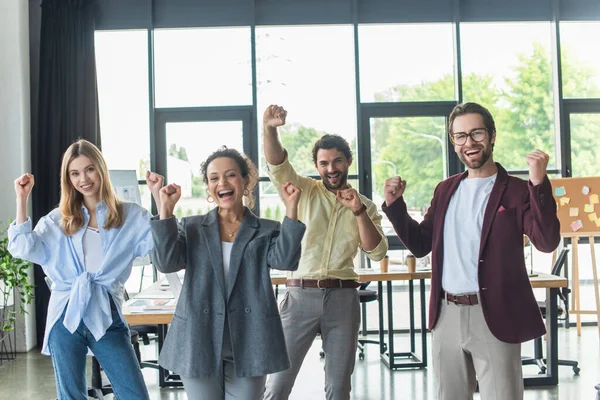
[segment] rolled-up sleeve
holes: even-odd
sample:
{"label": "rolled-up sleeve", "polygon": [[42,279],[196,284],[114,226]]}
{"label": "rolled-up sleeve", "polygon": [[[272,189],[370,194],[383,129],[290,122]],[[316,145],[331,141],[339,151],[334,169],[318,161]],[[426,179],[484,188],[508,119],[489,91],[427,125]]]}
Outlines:
{"label": "rolled-up sleeve", "polygon": [[384,258],[387,253],[388,249],[388,241],[386,236],[383,231],[381,223],[382,217],[379,213],[375,204],[369,201],[367,207],[367,212],[374,225],[381,236],[381,240],[375,248],[370,251],[365,250],[361,248],[370,259],[374,261],[379,261]]}

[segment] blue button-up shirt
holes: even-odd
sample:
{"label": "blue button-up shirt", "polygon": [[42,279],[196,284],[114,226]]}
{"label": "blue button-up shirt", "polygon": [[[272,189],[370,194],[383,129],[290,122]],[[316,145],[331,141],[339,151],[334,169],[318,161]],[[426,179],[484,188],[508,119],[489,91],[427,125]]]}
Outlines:
{"label": "blue button-up shirt", "polygon": [[152,251],[153,243],[149,223],[151,216],[149,212],[135,203],[123,203],[124,223],[120,228],[103,230],[106,219],[107,206],[102,202],[97,205],[96,211],[103,255],[100,268],[96,273],[90,273],[86,271],[82,240],[89,221],[88,210],[83,206],[85,225],[72,236],[66,236],[60,226],[62,215],[59,209],[54,210],[40,220],[33,231],[30,219],[21,224],[12,223],[8,230],[8,249],[13,256],[41,265],[45,273],[53,282],[49,305],[42,354],[50,355],[47,342],[50,331],[66,307],[64,326],[73,334],[82,320],[96,340],[100,340],[112,323],[109,294],[120,311],[123,298],[123,287],[131,272],[132,263],[135,258],[147,255]]}

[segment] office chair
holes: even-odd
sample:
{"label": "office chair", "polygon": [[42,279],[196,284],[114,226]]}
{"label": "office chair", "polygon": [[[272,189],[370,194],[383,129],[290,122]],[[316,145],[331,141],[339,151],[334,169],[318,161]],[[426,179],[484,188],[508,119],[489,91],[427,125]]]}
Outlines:
{"label": "office chair", "polygon": [[[522,365],[537,365],[540,370],[540,374],[544,374],[546,371],[546,360],[543,356],[542,336],[534,340],[534,358],[528,357],[522,359]],[[556,260],[551,273],[554,275],[560,275],[563,267],[567,260],[567,255],[570,249],[562,249]],[[568,317],[567,295],[572,291],[568,288],[564,288],[558,292],[561,301],[565,304],[564,308],[559,305],[557,311],[557,317],[564,315]],[[568,366],[572,367],[574,374],[578,375],[580,371],[577,361],[571,360],[562,360],[558,359],[558,365]],[[543,318],[546,318],[546,306],[545,302],[537,302]]]}
{"label": "office chair", "polygon": [[[379,344],[380,342],[376,340],[371,340],[363,338],[368,334],[367,333],[366,308],[366,303],[378,300],[378,295],[377,291],[367,289],[368,285],[372,282],[362,282],[358,290],[359,295],[359,299],[361,306],[361,334],[362,338],[359,337],[358,342],[357,349],[359,352],[359,359],[364,361],[364,346],[367,344]],[[368,263],[370,267],[370,260]]]}

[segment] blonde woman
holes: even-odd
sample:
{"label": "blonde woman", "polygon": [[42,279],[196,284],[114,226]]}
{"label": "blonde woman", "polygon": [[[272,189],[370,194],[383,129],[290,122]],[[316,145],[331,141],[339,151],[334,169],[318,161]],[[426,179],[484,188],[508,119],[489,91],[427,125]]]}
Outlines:
{"label": "blonde woman", "polygon": [[[149,225],[151,215],[139,205],[119,201],[115,195],[104,159],[98,148],[86,140],[77,140],[64,153],[61,169],[61,194],[59,207],[40,219],[34,230],[26,209],[27,199],[34,185],[34,176],[25,174],[14,181],[17,203],[16,221],[9,227],[9,250],[13,256],[25,259],[40,265],[53,282],[42,353],[52,357],[59,400],[87,399],[86,370],[86,356],[89,348],[96,357],[110,380],[118,399],[149,399],[148,393],[130,342],[129,331],[120,311],[124,284],[130,274],[132,261],[151,252],[153,243]],[[155,200],[163,183],[162,176],[148,172],[146,178]]]}

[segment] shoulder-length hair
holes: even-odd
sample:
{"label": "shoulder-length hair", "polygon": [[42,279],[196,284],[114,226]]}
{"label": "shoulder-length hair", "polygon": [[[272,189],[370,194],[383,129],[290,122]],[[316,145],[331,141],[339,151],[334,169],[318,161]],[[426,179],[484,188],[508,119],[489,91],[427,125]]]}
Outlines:
{"label": "shoulder-length hair", "polygon": [[84,217],[82,209],[83,201],[83,195],[72,185],[69,174],[69,165],[76,158],[80,156],[85,156],[90,159],[99,175],[101,183],[100,188],[100,201],[104,201],[107,207],[107,215],[104,229],[119,228],[123,223],[123,218],[122,205],[114,192],[110,179],[106,163],[99,149],[92,143],[84,139],[80,139],[72,144],[64,153],[61,168],[61,193],[59,207],[62,214],[61,227],[67,236],[71,236],[84,226]]}

